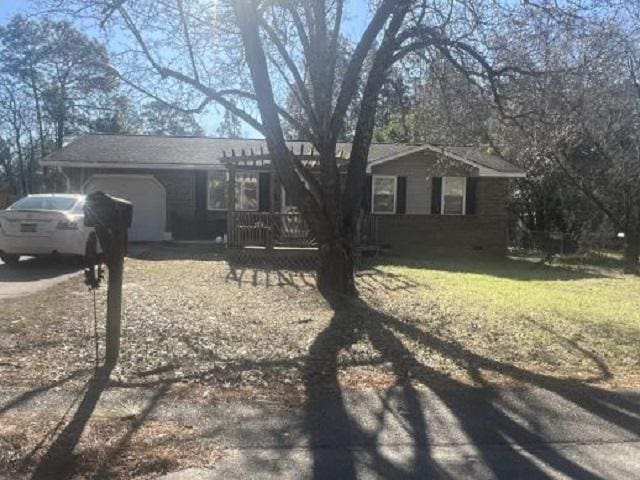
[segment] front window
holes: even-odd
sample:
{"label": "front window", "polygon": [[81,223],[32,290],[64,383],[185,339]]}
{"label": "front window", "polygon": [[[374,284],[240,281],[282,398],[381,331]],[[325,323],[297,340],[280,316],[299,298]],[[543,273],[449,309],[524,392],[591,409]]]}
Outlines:
{"label": "front window", "polygon": [[258,174],[254,173],[236,173],[236,188],[235,192],[236,198],[236,210],[254,211],[258,211]]}
{"label": "front window", "polygon": [[466,181],[466,177],[443,177],[442,192],[442,214],[457,215],[463,215],[465,212],[465,203]]}
{"label": "front window", "polygon": [[396,205],[396,196],[397,178],[394,176],[372,176],[372,209],[373,213],[395,213]]}
{"label": "front window", "polygon": [[[236,173],[235,192],[235,209],[238,211],[258,211],[258,174],[254,173],[241,173]],[[228,210],[227,186],[228,182],[228,173],[219,171],[210,171],[208,177],[208,210]]]}
{"label": "front window", "polygon": [[227,180],[228,176],[227,172],[221,171],[210,171],[208,175],[208,210],[227,210]]}

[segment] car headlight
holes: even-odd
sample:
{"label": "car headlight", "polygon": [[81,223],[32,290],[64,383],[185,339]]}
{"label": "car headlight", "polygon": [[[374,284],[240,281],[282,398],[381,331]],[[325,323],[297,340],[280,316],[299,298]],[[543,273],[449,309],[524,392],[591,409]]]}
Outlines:
{"label": "car headlight", "polygon": [[78,230],[78,223],[77,221],[69,220],[62,220],[58,222],[57,229],[62,230]]}

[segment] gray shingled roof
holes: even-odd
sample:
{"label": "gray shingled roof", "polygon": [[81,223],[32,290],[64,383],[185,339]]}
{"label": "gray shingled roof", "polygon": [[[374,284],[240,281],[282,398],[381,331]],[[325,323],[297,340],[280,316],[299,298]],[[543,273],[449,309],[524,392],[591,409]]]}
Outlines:
{"label": "gray shingled roof", "polygon": [[493,155],[481,152],[475,147],[462,146],[447,146],[443,149],[445,154],[450,153],[457,157],[461,158],[494,170],[505,173],[521,173],[524,171],[516,166],[495,155]]}
{"label": "gray shingled roof", "polygon": [[[186,168],[209,167],[221,165],[224,154],[229,155],[233,150],[238,155],[251,152],[257,153],[268,152],[266,141],[259,139],[227,139],[202,137],[91,134],[80,137],[42,160],[44,166],[96,166],[121,167],[134,166],[141,167]],[[384,161],[387,158],[395,158],[415,151],[422,146],[411,144],[373,143],[370,148],[369,163]],[[521,172],[516,167],[497,157],[476,152],[471,153],[469,147],[445,147],[461,157],[473,155],[472,161],[500,172]],[[294,152],[299,152],[303,146],[306,153],[311,151],[312,145],[308,142],[293,141],[287,143]],[[347,159],[351,149],[351,143],[339,143],[337,152]]]}

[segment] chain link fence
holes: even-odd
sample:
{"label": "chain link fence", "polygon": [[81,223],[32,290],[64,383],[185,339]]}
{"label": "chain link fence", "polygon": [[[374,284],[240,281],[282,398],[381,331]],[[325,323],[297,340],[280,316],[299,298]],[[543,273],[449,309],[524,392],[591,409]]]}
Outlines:
{"label": "chain link fence", "polygon": [[550,255],[568,255],[592,251],[623,251],[625,244],[624,236],[618,236],[609,234],[591,233],[585,233],[577,234],[552,231],[537,231],[519,227],[509,234],[509,247],[512,249],[534,252],[540,252]]}
{"label": "chain link fence", "polygon": [[[230,266],[237,268],[250,268],[266,270],[301,271],[316,271],[320,265],[319,253],[316,248],[300,248],[296,249],[276,248],[268,250],[257,248],[229,248],[226,252],[226,258]],[[359,250],[355,253],[354,266],[357,271],[369,269],[381,262],[379,251],[369,250]]]}

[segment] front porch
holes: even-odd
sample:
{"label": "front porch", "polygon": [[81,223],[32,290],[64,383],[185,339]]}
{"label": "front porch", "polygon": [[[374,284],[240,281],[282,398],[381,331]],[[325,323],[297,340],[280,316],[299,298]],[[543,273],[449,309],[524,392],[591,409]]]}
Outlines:
{"label": "front porch", "polygon": [[[232,248],[263,248],[269,250],[276,248],[293,248],[316,249],[318,244],[303,214],[287,200],[285,190],[278,180],[270,158],[262,152],[257,153],[243,151],[239,154],[232,150],[224,155],[223,163],[226,168],[227,245]],[[377,244],[378,234],[378,220],[376,216],[366,213],[361,217],[357,242],[359,247],[373,248]],[[305,152],[304,148],[294,154],[314,173],[319,167],[314,149]],[[341,171],[346,166],[345,160],[340,153],[337,159]],[[252,196],[248,200],[247,191]],[[246,209],[250,205],[254,209]]]}
{"label": "front porch", "polygon": [[[267,249],[272,249],[278,247],[303,248],[317,248],[317,242],[302,213],[292,211],[285,213],[230,211],[228,217],[228,246],[236,248],[255,247],[263,247]],[[378,244],[378,216],[367,214],[361,218],[358,246],[372,248]]]}

